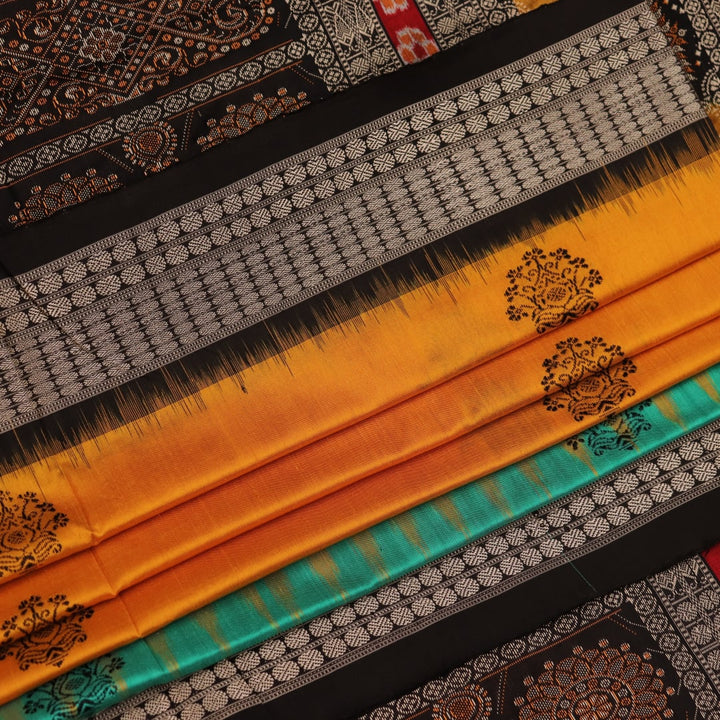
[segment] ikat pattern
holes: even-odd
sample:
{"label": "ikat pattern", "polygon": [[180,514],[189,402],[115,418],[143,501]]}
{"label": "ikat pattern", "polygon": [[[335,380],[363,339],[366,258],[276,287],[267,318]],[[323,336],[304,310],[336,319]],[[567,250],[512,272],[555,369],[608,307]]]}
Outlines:
{"label": "ikat pattern", "polygon": [[0,281],[0,333],[5,335],[0,367],[7,393],[0,404],[0,429],[8,429],[135,378],[264,319],[351,278],[620,157],[702,117],[703,111],[650,11],[643,4],[568,39],[539,56],[533,56],[361,128],[134,229],[106,239],[11,281]]}
{"label": "ikat pattern", "polygon": [[[265,693],[288,692],[393,641],[412,630],[417,631],[441,619],[522,583],[526,578],[575,559],[609,543],[659,514],[720,486],[720,435],[717,424],[689,435],[620,471],[458,550],[378,590],[187,678],[143,693],[101,713],[98,720],[169,720],[197,714],[218,720],[264,700]],[[719,624],[706,619],[698,623],[696,610],[682,610],[689,630],[696,624],[707,629],[695,634],[706,638],[708,662],[715,662],[715,672],[720,671],[720,655],[714,645],[720,637]],[[702,601],[709,619],[720,604],[720,593]],[[711,707],[719,709],[711,719],[720,720],[720,698]],[[373,720],[403,716],[373,715]],[[452,689],[461,690],[466,682]]]}
{"label": "ikat pattern", "polygon": [[528,317],[534,324],[538,333],[562,326],[596,309],[598,304],[592,290],[602,283],[602,277],[598,271],[590,267],[584,258],[570,256],[568,252],[561,248],[547,253],[538,247],[523,254],[523,263],[506,274],[510,284],[505,294],[508,303],[507,314],[511,321],[519,321]]}
{"label": "ikat pattern", "polygon": [[43,713],[42,717],[52,720],[71,720],[80,716],[90,715],[103,702],[117,694],[116,672],[123,667],[123,659],[111,656],[92,661],[56,678],[32,692],[24,707],[25,712],[31,715]]}
{"label": "ikat pattern", "polygon": [[557,353],[543,362],[546,374],[541,381],[543,389],[547,395],[542,399],[546,409],[553,412],[565,408],[577,422],[589,416],[613,414],[623,400],[634,395],[635,391],[627,378],[638,370],[635,364],[630,358],[625,358],[622,349],[617,345],[609,344],[599,337],[582,341],[577,338],[571,337],[556,344]]}

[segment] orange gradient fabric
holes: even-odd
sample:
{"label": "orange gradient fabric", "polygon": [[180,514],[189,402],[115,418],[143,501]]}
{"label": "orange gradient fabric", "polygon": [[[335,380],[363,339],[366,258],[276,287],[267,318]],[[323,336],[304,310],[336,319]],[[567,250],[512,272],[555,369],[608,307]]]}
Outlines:
{"label": "orange gradient fabric", "polygon": [[[7,664],[0,692],[0,704],[83,662],[148,634],[178,618],[281,567],[442,493],[531,455],[598,422],[597,415],[577,419],[563,406],[551,413],[544,401],[537,401],[435,449],[358,482],[223,543],[150,578],[98,604],[84,624],[89,640],[74,647],[61,668],[34,664],[22,672],[15,664]],[[618,401],[614,410],[622,410],[720,361],[720,319],[715,319],[633,357],[632,394]],[[485,491],[502,506],[502,488],[489,486]],[[64,576],[61,581],[64,592],[81,578]]]}
{"label": "orange gradient fabric", "polygon": [[[720,229],[715,221],[716,188],[720,177],[720,157],[717,153],[691,163],[680,170],[522,241],[518,240],[474,265],[451,269],[443,279],[411,291],[289,348],[280,356],[260,361],[241,375],[214,382],[193,395],[142,418],[2,475],[0,481],[10,493],[36,491],[71,519],[58,533],[64,550],[54,561],[96,544],[169,509],[357,423],[539,337],[531,321],[509,322],[505,295],[508,271],[518,265],[527,249],[536,246],[549,251],[562,247],[600,272],[604,281],[593,290],[598,305],[605,305],[720,248]],[[318,479],[308,475],[302,491],[288,500],[288,481],[264,484],[261,494],[248,494],[246,526],[330,491],[325,475]],[[462,418],[448,426],[451,437],[477,421]],[[387,464],[418,451],[417,447],[389,452]],[[355,477],[378,469],[376,464],[364,468],[362,459],[354,467]],[[430,425],[417,442],[427,448],[434,431]],[[506,406],[487,406],[486,417],[496,417]],[[463,414],[476,401],[466,399]],[[327,462],[346,462],[340,455]],[[348,478],[338,467],[337,477]],[[321,387],[323,403],[316,402]],[[397,442],[388,435],[389,447]]]}

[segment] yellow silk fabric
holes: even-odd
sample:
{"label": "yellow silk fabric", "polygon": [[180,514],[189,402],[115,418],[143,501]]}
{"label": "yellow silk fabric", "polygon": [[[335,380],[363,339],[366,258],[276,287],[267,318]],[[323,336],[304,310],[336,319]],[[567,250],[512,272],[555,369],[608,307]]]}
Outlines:
{"label": "yellow silk fabric", "polygon": [[[262,485],[246,476],[243,516],[232,519],[236,527],[248,528],[335,490],[355,478],[383,469],[360,452],[365,426],[357,425],[355,445],[337,444],[338,450],[324,456],[329,472],[307,473],[299,480],[276,474],[280,457],[291,467],[297,451],[325,439],[525,344],[535,345],[539,338],[531,321],[510,322],[506,313],[507,270],[517,266],[527,248],[536,245],[549,251],[562,247],[600,271],[605,281],[593,291],[601,307],[720,248],[720,229],[715,221],[715,202],[720,173],[720,156],[716,153],[534,236],[494,252],[485,262],[463,268],[323,332],[321,336],[288,347],[282,355],[256,363],[240,377],[228,377],[142,419],[104,433],[2,476],[3,487],[14,495],[35,490],[71,518],[68,526],[57,531],[63,550],[56,561],[94,545],[212,489],[268,466]],[[532,398],[513,396],[501,370],[492,382],[504,391],[482,400],[481,421],[477,391],[456,399],[458,417],[429,420],[410,445],[406,427],[384,428],[380,446],[374,445],[371,455],[390,465],[513,409]],[[97,554],[99,565],[113,564],[120,588],[132,580],[113,552],[104,549]],[[76,584],[68,578],[62,590],[72,596]],[[677,303],[673,323],[690,303]],[[606,341],[620,342],[608,327]],[[157,534],[146,541],[164,547]]]}
{"label": "yellow silk fabric", "polygon": [[[593,416],[577,421],[565,410],[550,413],[540,399],[467,433],[437,448],[361,480],[206,551],[156,575],[96,605],[93,617],[84,622],[89,640],[74,647],[62,668],[36,664],[21,672],[15,663],[4,663],[0,702],[6,702],[24,691],[102,653],[141,637],[229,592],[313,552],[428,499],[530,455],[599,421]],[[631,376],[635,394],[618,403],[616,410],[622,410],[720,361],[720,319],[714,319],[632,357],[638,371]],[[80,563],[72,574],[65,563],[57,564],[66,570],[57,580],[57,588],[77,603],[73,593],[87,581],[88,563]],[[574,331],[587,322],[592,327],[618,331],[609,307],[601,313],[614,321],[606,327],[592,322],[594,314],[573,324]],[[502,507],[502,490],[489,479],[485,490],[491,499]],[[37,593],[35,581],[42,571],[38,571],[5,587],[9,589],[26,582]],[[143,545],[135,544],[133,553],[136,558],[158,535],[147,533]],[[638,325],[647,326],[655,315],[638,318]],[[171,514],[160,516],[161,522],[170,522]],[[197,516],[194,521],[199,524],[207,519]],[[656,308],[647,307],[646,311],[653,314]],[[157,525],[153,533],[164,532]],[[677,305],[676,294],[669,299]],[[536,346],[533,342],[522,354]]]}
{"label": "yellow silk fabric", "polygon": [[[640,354],[720,315],[720,297],[715,284],[720,274],[720,252],[716,252],[609,304],[599,310],[472,369],[444,383],[347,428],[255,470],[108,539],[96,546],[30,573],[0,587],[0,617],[11,617],[20,602],[34,594],[44,597],[71,591],[73,602],[92,606],[135,584],[208,549],[285,514],[370,476],[380,489],[385,476],[396,467],[542,399],[543,361],[556,353],[556,344],[571,335],[584,340],[597,336],[620,346],[627,356]],[[473,479],[516,460],[518,456],[501,448],[489,453],[474,469]],[[414,495],[413,505],[456,487],[444,474],[428,480],[423,493]],[[575,432],[575,422],[566,411],[553,419],[553,433],[546,436],[546,445]],[[393,513],[407,498],[403,489],[388,482],[381,495],[386,508]],[[353,513],[364,528],[381,521],[362,504]],[[254,579],[261,576],[252,566],[263,567],[266,548],[245,565]],[[212,587],[216,579],[201,574],[194,580],[200,591]],[[232,577],[243,585],[248,575]],[[275,500],[274,506],[266,502],[268,491]],[[293,547],[286,548],[289,557],[296,559]]]}

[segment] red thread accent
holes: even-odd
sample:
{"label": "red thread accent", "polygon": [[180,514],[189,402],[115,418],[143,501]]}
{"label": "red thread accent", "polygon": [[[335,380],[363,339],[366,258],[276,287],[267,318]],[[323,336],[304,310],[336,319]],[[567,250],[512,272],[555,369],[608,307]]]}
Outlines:
{"label": "red thread accent", "polygon": [[720,580],[720,542],[703,553],[703,557],[717,579]]}
{"label": "red thread accent", "polygon": [[438,45],[414,0],[373,0],[377,14],[397,52],[404,64],[411,64],[422,60],[439,51]]}

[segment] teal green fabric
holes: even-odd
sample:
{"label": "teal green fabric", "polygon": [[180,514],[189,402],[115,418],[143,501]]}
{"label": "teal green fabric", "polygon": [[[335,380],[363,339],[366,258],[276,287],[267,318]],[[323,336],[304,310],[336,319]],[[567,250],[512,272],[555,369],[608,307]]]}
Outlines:
{"label": "teal green fabric", "polygon": [[[290,566],[221,599],[149,636],[71,672],[0,708],[1,720],[85,717],[145,689],[188,674],[255,645],[276,634],[355,599],[554,500],[583,487],[694,429],[720,418],[720,364],[617,417],[530,458],[424,504]],[[83,705],[76,705],[76,698],[84,698]]]}

